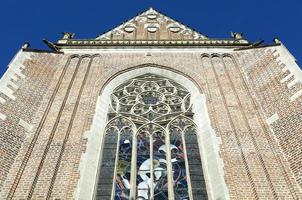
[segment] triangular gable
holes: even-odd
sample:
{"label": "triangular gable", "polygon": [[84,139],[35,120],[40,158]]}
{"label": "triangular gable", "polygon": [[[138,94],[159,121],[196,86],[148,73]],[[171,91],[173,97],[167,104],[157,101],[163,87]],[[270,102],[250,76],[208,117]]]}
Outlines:
{"label": "triangular gable", "polygon": [[150,9],[142,13],[128,21],[108,32],[97,37],[96,40],[200,40],[207,39],[207,37],[172,19],[151,8]]}

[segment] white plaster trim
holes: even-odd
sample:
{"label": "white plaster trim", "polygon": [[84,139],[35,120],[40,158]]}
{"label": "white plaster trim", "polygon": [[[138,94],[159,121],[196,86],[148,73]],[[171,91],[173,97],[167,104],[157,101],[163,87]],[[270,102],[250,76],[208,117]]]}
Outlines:
{"label": "white plaster trim", "polygon": [[216,136],[215,132],[211,126],[210,118],[209,118],[206,101],[206,96],[203,94],[200,94],[192,96],[193,112],[195,113],[194,117],[194,121],[198,127],[200,151],[202,156],[201,156],[204,173],[207,185],[207,189],[210,194],[210,199],[219,199],[223,200],[226,199],[230,199],[229,194],[224,178],[224,166],[223,161],[219,155],[219,147],[221,143],[221,139]]}
{"label": "white plaster trim", "polygon": [[19,125],[23,127],[27,132],[31,131],[33,127],[34,126],[21,119],[19,121]]}
{"label": "white plaster trim", "polygon": [[198,53],[200,54],[205,53],[229,53],[233,52],[234,48],[184,48],[181,49],[177,48],[153,48],[149,47],[151,48],[142,48],[138,49],[128,48],[117,48],[97,49],[63,49],[61,50],[65,53],[73,53],[82,54],[80,53],[86,54],[86,53],[90,54],[105,53],[124,53],[122,54],[129,53],[144,53],[148,52],[157,53],[163,53],[161,52],[170,53]]}
{"label": "white plaster trim", "polygon": [[6,86],[8,85],[0,84],[0,92],[4,94],[8,97],[13,100],[14,100],[17,98],[13,95],[13,91],[9,88]]}
{"label": "white plaster trim", "polygon": [[294,85],[299,82],[302,82],[302,71],[299,67],[296,62],[296,60],[294,57],[282,43],[280,46],[279,46],[273,48],[277,50],[275,54],[279,54],[280,55],[278,59],[281,63],[285,64],[285,69],[284,67],[283,71],[289,70],[291,75],[294,75],[294,79],[289,83],[287,84],[288,88],[292,87]]}
{"label": "white plaster trim", "polygon": [[12,79],[17,81],[18,79],[15,74],[16,74],[22,78],[26,78],[22,71],[25,67],[23,64],[25,60],[29,58],[31,54],[32,53],[27,52],[23,52],[21,49],[15,56],[9,64],[7,70],[0,80],[0,92],[1,92],[13,100],[15,100],[16,97],[13,95],[14,91],[6,86],[10,85],[16,90],[18,87],[18,85],[17,85],[10,80]]}
{"label": "white plaster trim", "polygon": [[158,28],[161,26],[156,22],[154,23],[148,23],[144,24],[144,27],[145,29],[149,27],[154,27]]}
{"label": "white plaster trim", "polygon": [[14,82],[11,81],[7,84],[10,86],[15,90],[17,90],[19,86],[14,83]]}
{"label": "white plaster trim", "polygon": [[0,97],[0,103],[3,104],[7,101],[3,98],[1,97]]}
{"label": "white plaster trim", "polygon": [[274,114],[270,117],[266,119],[267,124],[271,125],[273,123],[279,119],[279,117],[277,113]]}
{"label": "white plaster trim", "polygon": [[302,89],[300,90],[293,95],[289,98],[291,102],[292,102],[301,96],[302,96]]}
{"label": "white plaster trim", "polygon": [[6,119],[6,115],[5,115],[1,113],[0,114],[0,119],[4,121]]}
{"label": "white plaster trim", "polygon": [[14,74],[8,74],[9,77],[15,81],[18,81],[19,78]]}
{"label": "white plaster trim", "polygon": [[280,79],[280,83],[284,83],[285,82],[293,76],[291,73],[289,74],[281,80]]}
{"label": "white plaster trim", "polygon": [[195,121],[198,129],[199,141],[203,167],[209,199],[229,199],[229,193],[224,178],[223,161],[219,155],[219,149],[220,139],[215,136],[215,132],[211,127],[210,120],[207,111],[206,100],[205,95],[201,94],[196,86],[191,80],[177,73],[164,69],[152,67],[142,67],[124,73],[116,77],[107,84],[102,93],[98,98],[95,113],[91,130],[84,135],[88,138],[86,152],[82,155],[80,165],[80,179],[74,194],[74,199],[84,200],[93,199],[95,185],[96,181],[98,166],[101,159],[100,154],[102,147],[102,136],[107,121],[107,113],[110,101],[110,96],[115,88],[125,81],[147,73],[151,73],[169,78],[175,81],[188,89],[192,96],[191,96]]}
{"label": "white plaster trim", "polygon": [[14,67],[12,67],[10,68],[12,72],[16,72],[14,73],[16,74],[22,78],[22,79],[26,78],[26,77],[20,69],[21,68],[17,68],[18,66]]}
{"label": "white plaster trim", "polygon": [[302,82],[302,81],[294,77],[294,79],[287,84],[287,87],[290,88],[296,84],[300,82]]}

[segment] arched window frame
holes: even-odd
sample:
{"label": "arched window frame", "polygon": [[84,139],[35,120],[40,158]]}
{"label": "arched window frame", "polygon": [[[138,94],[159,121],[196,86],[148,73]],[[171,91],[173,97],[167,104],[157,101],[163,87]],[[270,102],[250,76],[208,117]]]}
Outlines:
{"label": "arched window frame", "polygon": [[[113,92],[111,96],[111,110],[108,114],[109,119],[115,115],[120,116],[108,121],[105,137],[105,142],[103,151],[105,151],[101,164],[95,198],[100,200],[107,199],[168,199],[172,197],[177,200],[190,199],[207,199],[208,197],[204,178],[196,132],[192,133],[185,133],[189,130],[195,130],[196,126],[192,120],[194,113],[191,112],[190,93],[184,87],[170,79],[152,74],[148,73],[146,74],[126,81],[118,86]],[[180,142],[180,146],[174,146],[174,150],[181,153],[177,153],[175,158],[171,159],[171,146],[169,136],[172,127],[179,130]],[[135,138],[134,147],[132,141],[124,145],[122,138],[124,130],[132,133],[130,138]],[[191,155],[188,159],[186,146],[187,138],[196,137],[188,144]],[[128,150],[129,146],[136,150],[131,154],[123,155],[124,151]],[[191,184],[190,175],[191,171],[195,173]],[[134,126],[138,129],[136,135],[133,130]],[[114,163],[113,158],[114,153],[116,158]],[[111,193],[108,188],[111,184]],[[117,134],[117,136],[112,135],[112,132]],[[179,180],[179,176],[183,177]],[[136,162],[131,162],[136,159]]]}
{"label": "arched window frame", "polygon": [[[149,65],[139,66],[130,70],[117,75],[108,82],[102,91],[97,103],[96,114],[93,121],[93,125],[91,129],[87,134],[88,141],[86,153],[82,157],[80,168],[81,174],[77,189],[74,195],[76,199],[92,199],[94,189],[97,167],[101,158],[97,152],[103,147],[99,144],[102,143],[100,133],[104,128],[106,121],[106,116],[103,114],[107,112],[109,103],[108,95],[112,93],[113,89],[123,80],[133,78],[137,76],[145,74],[146,72],[164,76],[180,83],[189,90],[192,95],[193,104],[195,105],[193,112],[197,110],[194,120],[197,124],[197,128],[199,133],[198,140],[201,141],[200,146],[202,153],[202,163],[205,164],[205,175],[209,193],[209,197],[214,199],[218,198],[227,199],[229,198],[228,191],[223,176],[223,163],[218,153],[220,140],[215,135],[215,133],[211,127],[207,111],[206,100],[205,95],[201,94],[199,89],[193,81],[184,75],[166,69],[162,66],[159,67],[155,65]],[[97,137],[101,140],[96,140]],[[202,135],[200,132],[202,129]]]}

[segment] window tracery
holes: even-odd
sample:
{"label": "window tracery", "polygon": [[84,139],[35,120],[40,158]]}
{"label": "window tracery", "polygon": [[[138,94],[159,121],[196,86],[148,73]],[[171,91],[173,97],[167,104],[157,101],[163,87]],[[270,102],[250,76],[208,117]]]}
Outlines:
{"label": "window tracery", "polygon": [[125,82],[115,89],[111,97],[111,106],[108,116],[108,122],[106,128],[98,181],[96,192],[96,199],[112,199],[112,197],[117,200],[136,199],[157,199],[161,200],[166,199],[173,194],[175,199],[179,200],[192,199],[207,199],[206,185],[204,180],[196,130],[196,127],[193,121],[193,114],[191,110],[190,95],[186,88],[171,80],[163,77],[151,74],[146,74]]}

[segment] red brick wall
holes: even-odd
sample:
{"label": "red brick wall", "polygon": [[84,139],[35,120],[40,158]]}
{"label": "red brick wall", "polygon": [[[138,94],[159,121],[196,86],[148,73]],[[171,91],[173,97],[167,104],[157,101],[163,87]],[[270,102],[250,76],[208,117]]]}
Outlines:
{"label": "red brick wall", "polygon": [[[299,169],[298,165],[293,165],[295,161],[301,159],[301,155],[291,152],[287,142],[291,141],[298,145],[299,126],[301,126],[301,120],[298,116],[301,111],[301,98],[292,104],[286,103],[284,99],[294,92],[286,90],[275,78],[281,79],[284,75],[279,73],[282,66],[277,64],[277,58],[270,50],[261,49],[255,50],[238,51],[228,55],[222,54],[201,54],[202,51],[171,53],[172,52],[152,53],[150,57],[143,53],[105,53],[95,57],[43,54],[35,54],[28,65],[28,73],[41,73],[23,83],[23,94],[30,94],[30,88],[35,86],[40,89],[31,89],[41,95],[33,104],[25,103],[18,95],[13,107],[22,110],[27,107],[29,115],[35,117],[28,121],[35,126],[30,134],[26,139],[22,131],[13,126],[11,131],[23,137],[17,141],[19,145],[11,159],[11,164],[18,151],[19,153],[3,185],[1,194],[3,198],[22,199],[29,197],[36,199],[72,199],[79,180],[79,166],[81,155],[85,150],[86,140],[84,135],[90,128],[95,111],[97,98],[106,81],[118,73],[136,66],[148,63],[152,63],[185,74],[198,83],[202,91],[206,96],[212,126],[215,130],[216,136],[221,138],[220,154],[224,162],[225,178],[231,199],[266,199],[270,198],[291,199],[302,198],[296,181]],[[266,119],[277,111],[280,118],[269,128]],[[4,138],[8,138],[11,133],[1,132]],[[18,118],[19,114],[10,113],[12,117]],[[10,151],[13,147],[6,142],[7,147]],[[289,131],[294,132],[293,136],[288,135]],[[42,80],[44,87],[37,83]],[[49,64],[29,64],[43,62]],[[1,123],[9,123],[9,119]]]}

